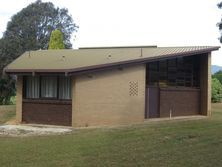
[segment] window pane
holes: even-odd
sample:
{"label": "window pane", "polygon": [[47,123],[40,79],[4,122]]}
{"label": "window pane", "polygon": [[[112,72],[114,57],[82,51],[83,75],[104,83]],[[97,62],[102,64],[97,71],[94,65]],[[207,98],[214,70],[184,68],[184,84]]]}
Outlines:
{"label": "window pane", "polygon": [[56,98],[57,96],[57,77],[55,76],[43,76],[41,79],[41,96],[47,98]]}
{"label": "window pane", "polygon": [[26,77],[26,98],[39,98],[39,77],[35,76],[36,77],[31,76],[27,76],[29,77]]}
{"label": "window pane", "polygon": [[168,72],[167,70],[168,74],[168,85],[171,86],[176,86],[177,71],[177,63],[176,59],[169,59],[168,62]]}
{"label": "window pane", "polygon": [[177,73],[176,82],[176,86],[185,86],[185,78],[186,80],[185,76],[184,63],[184,57],[180,57],[178,58],[177,59]]}
{"label": "window pane", "polygon": [[163,61],[159,61],[159,86],[162,87],[166,87],[167,85],[167,61],[165,60],[161,60]]}
{"label": "window pane", "polygon": [[152,85],[155,86],[153,85],[157,86],[158,84],[158,76],[159,78],[158,73],[159,75],[158,69],[159,71],[158,66],[158,62],[151,62],[150,64],[149,62],[148,71],[149,71],[148,78],[148,84],[150,85]]}
{"label": "window pane", "polygon": [[71,78],[69,77],[65,77],[65,76],[63,77],[59,77],[59,99],[71,99]]}
{"label": "window pane", "polygon": [[166,60],[162,60],[154,62],[149,63],[147,66],[147,75],[146,77],[148,81],[146,81],[148,85],[157,85],[161,87],[170,86],[192,87],[199,87],[200,83],[199,74],[200,69],[199,58],[198,56],[190,56],[186,57],[180,57]]}

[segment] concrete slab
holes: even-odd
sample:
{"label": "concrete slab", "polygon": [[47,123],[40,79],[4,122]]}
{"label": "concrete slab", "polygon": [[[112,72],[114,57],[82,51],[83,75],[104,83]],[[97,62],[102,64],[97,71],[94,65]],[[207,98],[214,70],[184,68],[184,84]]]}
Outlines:
{"label": "concrete slab", "polygon": [[4,125],[0,126],[0,136],[25,136],[42,135],[46,135],[59,134],[63,134],[72,132],[72,128],[66,127],[52,126],[48,126],[40,125],[42,126],[28,125]]}

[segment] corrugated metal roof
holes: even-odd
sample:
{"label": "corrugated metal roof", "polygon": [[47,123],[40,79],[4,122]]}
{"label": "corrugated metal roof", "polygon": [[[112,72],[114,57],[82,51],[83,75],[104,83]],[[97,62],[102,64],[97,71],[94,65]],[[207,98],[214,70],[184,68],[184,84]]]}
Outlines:
{"label": "corrugated metal roof", "polygon": [[81,47],[78,49],[115,49],[119,48],[117,49],[126,48],[157,48],[157,45],[142,45],[140,46],[110,46],[106,47],[108,46],[98,47]]}
{"label": "corrugated metal roof", "polygon": [[76,50],[43,50],[26,52],[15,60],[4,69],[6,73],[33,72],[75,72],[85,70],[95,69],[95,68],[132,63],[136,63],[150,61],[156,59],[173,57],[178,56],[183,56],[192,55],[210,52],[214,50],[218,50],[220,48],[217,46],[194,46],[190,47],[146,47],[140,48],[136,47],[124,48],[126,47],[114,48],[87,48]]}

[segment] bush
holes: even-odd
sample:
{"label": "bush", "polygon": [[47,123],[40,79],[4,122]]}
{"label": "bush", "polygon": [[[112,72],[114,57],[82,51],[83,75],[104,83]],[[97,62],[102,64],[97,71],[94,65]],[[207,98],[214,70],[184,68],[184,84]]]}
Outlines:
{"label": "bush", "polygon": [[222,96],[222,85],[218,79],[217,78],[213,78],[212,81],[212,100],[211,98],[212,102],[216,103],[217,102],[221,102]]}
{"label": "bush", "polygon": [[7,105],[11,103],[11,97],[14,96],[15,96],[15,78],[13,78],[9,76],[5,76],[1,78],[0,79],[0,105]]}
{"label": "bush", "polygon": [[222,85],[222,71],[219,71],[212,75],[213,78],[217,78],[220,82]]}
{"label": "bush", "polygon": [[65,47],[63,40],[63,35],[61,31],[57,29],[53,31],[52,32],[50,37],[49,48],[50,49],[64,49]]}

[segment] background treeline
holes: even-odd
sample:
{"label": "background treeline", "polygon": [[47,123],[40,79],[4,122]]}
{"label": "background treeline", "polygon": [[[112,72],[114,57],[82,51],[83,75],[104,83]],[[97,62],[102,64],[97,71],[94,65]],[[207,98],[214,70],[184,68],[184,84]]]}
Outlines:
{"label": "background treeline", "polygon": [[222,100],[222,71],[220,71],[216,72],[216,73],[212,75],[212,102],[221,102]]}

